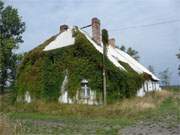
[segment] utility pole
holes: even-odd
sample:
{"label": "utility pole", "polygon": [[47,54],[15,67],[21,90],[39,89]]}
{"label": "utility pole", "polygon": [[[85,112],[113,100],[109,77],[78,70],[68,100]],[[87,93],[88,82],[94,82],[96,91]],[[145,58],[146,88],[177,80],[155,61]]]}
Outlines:
{"label": "utility pole", "polygon": [[107,50],[106,47],[108,44],[108,31],[105,29],[102,30],[102,35],[103,49],[103,95],[104,105],[108,104],[107,103],[107,96],[106,81],[106,77],[105,62]]}

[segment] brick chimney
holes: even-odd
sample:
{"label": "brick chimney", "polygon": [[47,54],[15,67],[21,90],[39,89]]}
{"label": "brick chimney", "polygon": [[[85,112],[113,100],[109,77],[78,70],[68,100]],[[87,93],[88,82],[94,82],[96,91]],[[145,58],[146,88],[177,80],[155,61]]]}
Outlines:
{"label": "brick chimney", "polygon": [[101,43],[101,38],[100,25],[100,20],[97,18],[92,18],[92,38],[99,46]]}
{"label": "brick chimney", "polygon": [[64,32],[65,31],[69,28],[68,25],[64,25],[66,24],[60,26],[60,33]]}
{"label": "brick chimney", "polygon": [[109,45],[114,48],[115,48],[116,44],[115,46],[115,38],[111,38],[110,40],[109,38]]}

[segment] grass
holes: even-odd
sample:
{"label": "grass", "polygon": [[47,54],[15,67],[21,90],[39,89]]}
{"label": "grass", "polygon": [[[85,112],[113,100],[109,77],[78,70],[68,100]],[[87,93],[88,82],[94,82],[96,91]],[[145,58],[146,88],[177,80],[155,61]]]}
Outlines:
{"label": "grass", "polygon": [[176,90],[167,91],[169,90],[162,90],[164,91],[153,93],[147,94],[144,98],[136,97],[128,99],[125,99],[116,103],[105,106],[97,106],[75,105],[69,105],[59,104],[52,102],[47,103],[47,102],[38,101],[30,104],[16,104],[13,106],[8,103],[8,99],[6,97],[6,103],[4,103],[9,105],[3,111],[7,120],[5,123],[9,123],[13,127],[18,127],[11,129],[16,131],[16,133],[27,134],[49,134],[55,135],[60,133],[63,134],[113,134],[118,134],[122,128],[143,120],[148,121],[155,121],[168,122],[170,126],[177,125],[180,121],[180,107],[177,105],[180,104],[180,99],[179,97],[180,91]]}

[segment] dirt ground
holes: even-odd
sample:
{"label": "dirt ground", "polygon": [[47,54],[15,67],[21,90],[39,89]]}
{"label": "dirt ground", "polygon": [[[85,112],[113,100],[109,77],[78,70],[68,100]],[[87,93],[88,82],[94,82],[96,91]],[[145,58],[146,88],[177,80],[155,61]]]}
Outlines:
{"label": "dirt ground", "polygon": [[122,130],[120,134],[125,135],[180,135],[180,124],[176,125],[170,126],[166,123],[158,122],[160,123],[146,122],[141,122],[133,126],[129,127],[126,128]]}

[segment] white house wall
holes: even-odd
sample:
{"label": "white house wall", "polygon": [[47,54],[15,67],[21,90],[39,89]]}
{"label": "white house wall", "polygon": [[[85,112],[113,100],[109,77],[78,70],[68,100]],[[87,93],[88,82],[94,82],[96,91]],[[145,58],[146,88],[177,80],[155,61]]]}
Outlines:
{"label": "white house wall", "polygon": [[148,92],[155,91],[160,91],[161,89],[159,85],[159,82],[148,80],[150,81],[145,81],[141,88],[138,90],[137,95],[138,96],[142,97],[143,96]]}
{"label": "white house wall", "polygon": [[69,99],[68,98],[68,94],[66,90],[63,94],[62,92],[62,94],[59,98],[58,101],[61,103],[68,103]]}
{"label": "white house wall", "polygon": [[59,98],[59,100],[58,98],[59,103],[66,103],[73,104],[74,103],[87,104],[91,105],[98,104],[97,100],[96,99],[96,91],[90,90],[90,94],[89,99],[80,99],[79,96],[79,91],[77,91],[76,95],[73,99],[68,97],[68,92],[66,91],[63,93],[62,94]]}
{"label": "white house wall", "polygon": [[138,94],[136,95],[141,97],[145,95],[145,92],[142,85],[142,88],[139,89],[137,93]]}
{"label": "white house wall", "polygon": [[29,92],[27,90],[24,97],[25,102],[27,103],[31,103],[31,96]]}

